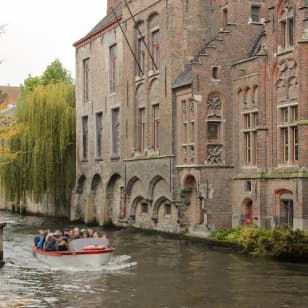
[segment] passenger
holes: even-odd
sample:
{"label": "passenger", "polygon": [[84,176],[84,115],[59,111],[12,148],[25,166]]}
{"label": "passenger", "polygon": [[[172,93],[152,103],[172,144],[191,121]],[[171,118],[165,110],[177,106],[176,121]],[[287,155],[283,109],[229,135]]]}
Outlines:
{"label": "passenger", "polygon": [[99,238],[99,233],[98,232],[94,232],[93,234],[93,238]]}
{"label": "passenger", "polygon": [[41,249],[44,249],[45,245],[45,243],[48,233],[47,231],[44,231],[42,236],[41,236],[39,241],[37,247]]}
{"label": "passenger", "polygon": [[84,229],[82,229],[80,233],[82,238],[88,238],[89,236],[88,231],[87,231]]}
{"label": "passenger", "polygon": [[60,236],[57,234],[52,234],[54,235],[49,235],[48,239],[47,237],[46,247],[46,251],[57,251],[58,249],[59,242]]}
{"label": "passenger", "polygon": [[65,236],[61,237],[59,239],[58,249],[56,250],[61,251],[67,251],[68,249],[68,238]]}
{"label": "passenger", "polygon": [[75,227],[73,230],[72,239],[79,239],[80,237],[80,231],[78,227]]}
{"label": "passenger", "polygon": [[89,236],[87,236],[92,238],[94,233],[94,230],[90,228],[89,227],[87,231]]}
{"label": "passenger", "polygon": [[105,246],[110,247],[110,242],[106,233],[103,233],[102,238],[102,244]]}
{"label": "passenger", "polygon": [[41,238],[44,234],[44,231],[43,230],[39,230],[38,234],[36,235],[35,235],[34,240],[34,244],[37,248],[39,243],[39,242]]}

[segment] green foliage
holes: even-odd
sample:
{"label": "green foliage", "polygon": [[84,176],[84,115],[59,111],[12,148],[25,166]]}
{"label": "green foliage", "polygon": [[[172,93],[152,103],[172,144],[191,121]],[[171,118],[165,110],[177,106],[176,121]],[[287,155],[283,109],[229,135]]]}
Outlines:
{"label": "green foliage", "polygon": [[23,93],[25,96],[27,92],[29,92],[33,91],[36,87],[41,85],[45,86],[51,84],[55,84],[61,82],[72,84],[72,78],[70,74],[63,66],[59,59],[55,59],[50,65],[48,65],[44,72],[41,76],[35,76],[33,77],[29,74],[27,79],[24,80],[24,83],[21,87]]}
{"label": "green foliage", "polygon": [[236,229],[230,229],[218,230],[211,233],[210,237],[219,240],[234,242],[242,246],[243,250],[246,254],[257,256],[269,256],[291,260],[297,260],[308,257],[308,234],[300,230],[293,230],[287,226],[282,226],[271,231],[260,228],[252,224],[240,226]]}
{"label": "green foliage", "polygon": [[16,114],[16,121],[21,128],[20,132],[9,140],[9,145],[11,154],[3,158],[0,173],[1,183],[7,199],[19,202],[27,196],[32,196],[35,201],[39,201],[42,197],[48,196],[60,200],[65,200],[74,184],[75,178],[75,108],[74,85],[67,83],[62,83],[50,84],[45,86],[41,85],[36,86],[30,91],[23,93],[20,100],[17,105]]}
{"label": "green foliage", "polygon": [[70,74],[63,66],[59,59],[55,59],[50,65],[48,65],[41,78],[41,81],[42,85],[53,84],[60,82],[65,82],[72,83],[72,79]]}

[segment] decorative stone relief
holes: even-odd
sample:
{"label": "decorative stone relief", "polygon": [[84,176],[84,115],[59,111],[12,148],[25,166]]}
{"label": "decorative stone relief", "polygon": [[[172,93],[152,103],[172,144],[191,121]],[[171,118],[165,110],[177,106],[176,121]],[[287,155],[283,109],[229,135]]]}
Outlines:
{"label": "decorative stone relief", "polygon": [[207,163],[210,164],[219,164],[223,163],[223,145],[208,145],[207,148]]}
{"label": "decorative stone relief", "polygon": [[278,77],[276,82],[277,98],[278,102],[287,100],[298,97],[297,96],[297,84],[298,84],[296,76],[296,69],[297,65],[294,59],[287,59],[283,61],[278,65]]}
{"label": "decorative stone relief", "polygon": [[208,108],[208,118],[212,117],[217,118],[221,118],[221,113],[222,105],[221,98],[216,94],[212,95],[210,95],[207,102]]}

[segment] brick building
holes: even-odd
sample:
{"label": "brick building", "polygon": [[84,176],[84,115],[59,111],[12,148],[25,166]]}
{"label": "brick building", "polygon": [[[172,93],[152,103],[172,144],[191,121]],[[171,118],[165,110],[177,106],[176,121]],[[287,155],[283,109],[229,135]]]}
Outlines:
{"label": "brick building", "polygon": [[233,226],[249,221],[271,228],[278,224],[287,223],[296,227],[308,229],[308,182],[307,178],[308,116],[307,100],[308,92],[308,1],[240,0],[235,1],[173,0],[108,0],[107,16],[88,34],[76,43],[77,151],[77,183],[72,202],[71,218],[102,224],[110,222],[120,225],[174,232],[206,233],[216,228]]}

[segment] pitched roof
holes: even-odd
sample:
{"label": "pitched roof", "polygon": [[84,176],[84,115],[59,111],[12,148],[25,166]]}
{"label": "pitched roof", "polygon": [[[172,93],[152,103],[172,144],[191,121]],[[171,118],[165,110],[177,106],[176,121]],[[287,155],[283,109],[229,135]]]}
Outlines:
{"label": "pitched roof", "polygon": [[172,87],[173,89],[178,88],[185,86],[191,85],[192,83],[192,64],[186,64],[183,71],[179,74]]}
{"label": "pitched roof", "polygon": [[[73,44],[74,47],[79,47],[84,44],[86,43],[97,35],[99,34],[117,22],[117,21],[115,17],[112,13],[103,18],[90,32]],[[120,2],[114,9],[116,15],[118,20],[121,18],[122,14],[122,3]]]}
{"label": "pitched roof", "polygon": [[9,86],[0,86],[0,92],[6,94],[7,96],[4,102],[9,103],[15,103],[20,94],[20,89],[19,87]]}

